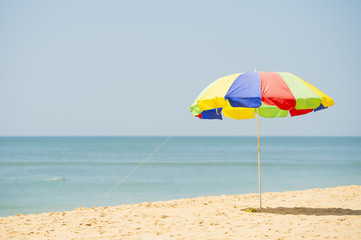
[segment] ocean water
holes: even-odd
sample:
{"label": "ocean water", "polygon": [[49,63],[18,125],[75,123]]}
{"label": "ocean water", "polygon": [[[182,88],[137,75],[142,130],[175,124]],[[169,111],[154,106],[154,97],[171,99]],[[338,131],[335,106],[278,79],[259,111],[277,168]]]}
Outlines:
{"label": "ocean water", "polygon": [[[141,162],[167,138],[165,137],[0,137],[0,216],[71,210],[77,207],[90,207]],[[102,201],[97,205],[106,206],[212,195],[235,194],[258,192],[257,137],[174,137]],[[361,137],[261,137],[262,192],[294,190],[356,184],[361,185]]]}

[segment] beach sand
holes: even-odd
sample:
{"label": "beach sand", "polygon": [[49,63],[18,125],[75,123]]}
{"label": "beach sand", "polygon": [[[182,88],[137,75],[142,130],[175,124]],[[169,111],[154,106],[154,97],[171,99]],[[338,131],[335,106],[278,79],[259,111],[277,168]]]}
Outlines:
{"label": "beach sand", "polygon": [[259,203],[258,194],[253,194],[213,196],[174,200],[159,202],[149,202],[137,204],[108,207],[84,208],[77,208],[72,211],[24,215],[18,215],[0,218],[0,239],[357,239],[361,239],[361,186],[354,185],[331,188],[275,193],[271,192],[262,194],[264,209],[260,212],[245,212],[248,207],[257,208]]}

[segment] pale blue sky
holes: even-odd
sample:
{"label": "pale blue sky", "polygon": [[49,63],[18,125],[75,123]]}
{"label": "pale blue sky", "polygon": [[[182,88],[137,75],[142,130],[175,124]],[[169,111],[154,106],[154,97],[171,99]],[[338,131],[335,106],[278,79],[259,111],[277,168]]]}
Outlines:
{"label": "pale blue sky", "polygon": [[[258,69],[262,71],[284,71],[291,72],[319,88],[335,100],[335,106],[323,111],[293,118],[261,119],[261,135],[281,136],[286,135],[332,135],[361,136],[359,101],[361,56],[361,1],[176,1],[27,1],[9,1],[0,0],[0,136],[88,135],[169,135],[183,122],[191,116],[189,106],[201,91],[210,83],[221,76]],[[178,135],[222,135],[251,136],[256,135],[256,120],[199,120],[194,118],[180,131]]]}

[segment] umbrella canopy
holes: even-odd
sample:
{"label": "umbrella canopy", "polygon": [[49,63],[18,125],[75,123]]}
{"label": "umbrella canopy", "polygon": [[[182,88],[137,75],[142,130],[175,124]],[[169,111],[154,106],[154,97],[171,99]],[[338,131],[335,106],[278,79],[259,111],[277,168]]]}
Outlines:
{"label": "umbrella canopy", "polygon": [[334,105],[334,100],[315,87],[296,76],[290,73],[284,72],[263,72],[255,71],[250,72],[234,74],[220,78],[212,83],[202,91],[190,107],[190,109],[193,115],[202,119],[222,119],[222,114],[227,117],[235,119],[247,119],[254,118],[257,112],[258,157],[259,193],[260,209],[262,209],[261,192],[261,171],[260,152],[259,129],[259,116],[267,118],[286,117],[289,112],[292,117],[322,110]]}
{"label": "umbrella canopy", "polygon": [[215,81],[202,91],[193,103],[190,108],[193,115],[202,119],[222,119],[222,114],[227,117],[235,119],[247,119],[255,117],[255,108],[259,108],[259,115],[266,118],[285,117],[290,113],[291,116],[301,115],[324,109],[335,104],[333,99],[328,96],[315,87],[296,76],[290,73],[284,72],[256,72],[250,72],[234,74],[220,78]]}

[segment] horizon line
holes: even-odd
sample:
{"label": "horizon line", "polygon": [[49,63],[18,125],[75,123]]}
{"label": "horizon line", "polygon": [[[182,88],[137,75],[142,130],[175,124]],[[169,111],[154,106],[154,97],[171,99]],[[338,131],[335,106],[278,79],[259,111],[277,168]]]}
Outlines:
{"label": "horizon line", "polygon": [[[170,137],[167,135],[5,135],[1,136],[0,134],[0,138],[11,137]],[[361,135],[276,135],[263,135],[259,137],[361,137]],[[173,138],[176,137],[257,137],[257,135],[238,135],[240,136],[234,135],[180,135],[178,136],[173,136]]]}

